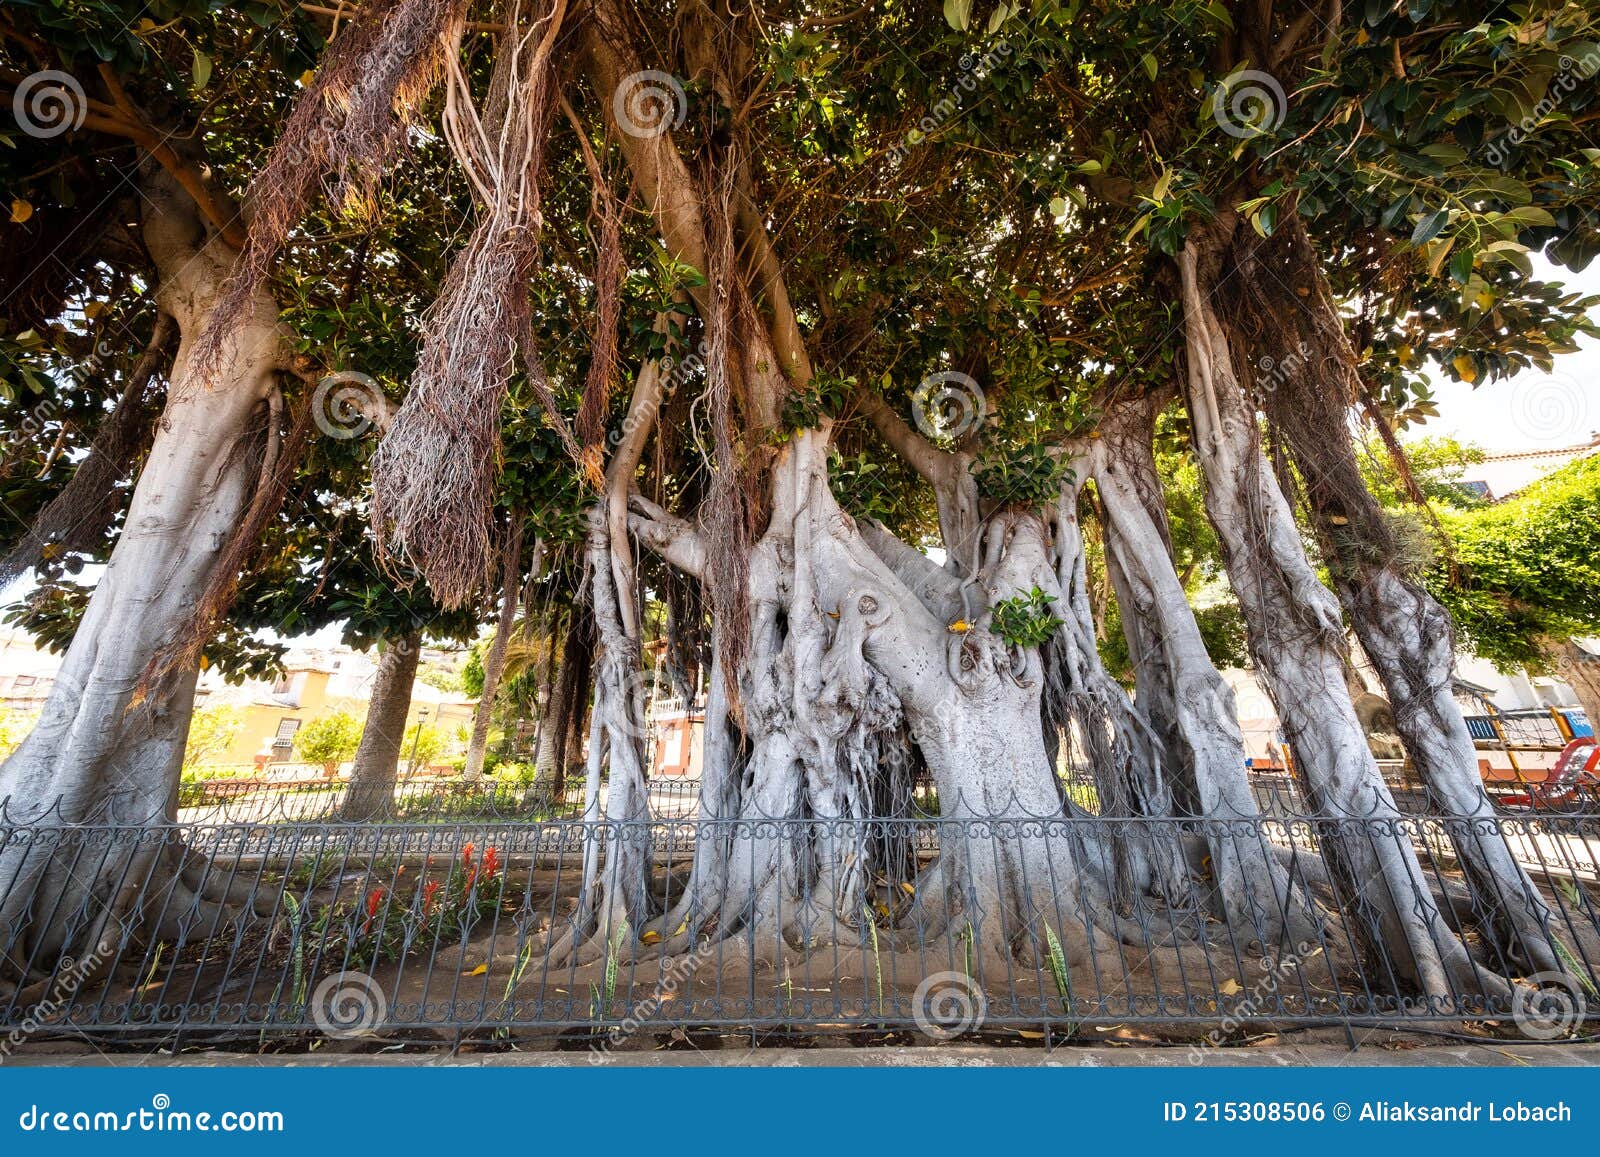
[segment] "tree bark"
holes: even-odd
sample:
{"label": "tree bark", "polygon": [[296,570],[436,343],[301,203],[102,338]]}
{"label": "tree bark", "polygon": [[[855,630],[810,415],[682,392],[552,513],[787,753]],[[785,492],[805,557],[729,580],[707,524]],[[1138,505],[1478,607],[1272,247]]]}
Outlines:
{"label": "tree bark", "polygon": [[1285,868],[1270,854],[1246,768],[1246,756],[1232,691],[1211,661],[1181,582],[1173,567],[1159,480],[1151,447],[1157,398],[1135,400],[1101,420],[1101,437],[1091,455],[1091,468],[1106,515],[1107,566],[1114,583],[1137,674],[1138,705],[1166,746],[1168,767],[1193,796],[1194,812],[1211,822],[1204,828],[1218,904],[1236,940],[1269,948],[1289,946],[1316,935],[1316,921],[1303,895],[1295,897]]}
{"label": "tree bark", "polygon": [[415,631],[387,643],[381,655],[368,703],[368,711],[340,816],[346,821],[364,821],[382,817],[392,811],[396,784],[422,642],[421,631]]}
{"label": "tree bark", "polygon": [[[276,302],[261,292],[211,377],[202,379],[191,365],[191,349],[237,257],[218,237],[207,237],[193,203],[168,177],[156,176],[145,187],[144,237],[160,276],[159,304],[178,324],[181,338],[161,423],[129,504],[125,524],[68,651],[37,726],[0,769],[0,799],[7,799],[14,820],[51,814],[62,822],[146,825],[171,819],[192,706],[195,672],[145,682],[162,647],[183,637],[261,477],[261,426],[282,356]],[[12,881],[0,904],[0,927],[9,928],[8,957],[28,938],[37,958],[99,944],[102,933],[130,916],[120,908],[150,874],[179,871],[171,856],[153,846],[137,852],[125,871],[113,864],[91,878],[36,856],[18,864],[15,853],[0,853],[0,877]],[[205,898],[182,890],[165,892],[167,913],[196,912]],[[29,919],[43,905],[59,916],[42,928]]]}
{"label": "tree bark", "polygon": [[[1452,689],[1455,630],[1449,614],[1404,568],[1388,518],[1365,484],[1350,431],[1350,418],[1361,392],[1356,356],[1300,216],[1293,214],[1265,242],[1252,236],[1241,243],[1239,275],[1221,297],[1236,338],[1233,361],[1243,380],[1249,380],[1251,357],[1276,357],[1260,392],[1265,410],[1303,479],[1304,501],[1341,604],[1384,687],[1402,745],[1425,786],[1432,807],[1447,818],[1452,843],[1473,887],[1473,918],[1490,937],[1500,958],[1496,966],[1505,972],[1558,970],[1563,966],[1552,941],[1551,912],[1499,832],[1478,768],[1478,754]],[[1303,297],[1288,286],[1309,290]]]}
{"label": "tree bark", "polygon": [[465,782],[474,783],[481,779],[494,704],[514,624],[520,591],[521,549],[524,531],[520,515],[514,512],[511,536],[504,553],[502,580],[502,600],[494,637],[483,661],[483,685],[475,711],[473,725],[462,773]]}
{"label": "tree bark", "polygon": [[1476,965],[1439,911],[1395,804],[1370,752],[1344,683],[1343,626],[1337,603],[1307,560],[1291,510],[1262,452],[1255,408],[1240,385],[1215,305],[1227,232],[1192,234],[1179,258],[1187,349],[1187,404],[1204,484],[1204,504],[1221,542],[1225,565],[1244,614],[1251,653],[1269,691],[1313,803],[1326,823],[1327,858],[1350,901],[1354,934],[1366,947],[1446,1006],[1458,992],[1480,993],[1495,982]]}

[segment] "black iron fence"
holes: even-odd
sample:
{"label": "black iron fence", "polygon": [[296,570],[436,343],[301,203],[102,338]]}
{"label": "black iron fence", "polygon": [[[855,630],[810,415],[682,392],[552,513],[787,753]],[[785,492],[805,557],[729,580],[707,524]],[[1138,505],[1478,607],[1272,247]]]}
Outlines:
{"label": "black iron fence", "polygon": [[[1122,1025],[1198,1047],[1290,1025],[1407,1026],[1554,1040],[1600,1031],[1600,815],[1562,815],[1467,821],[1433,818],[1190,820],[1047,818],[829,820],[663,820],[632,824],[502,818],[420,823],[206,822],[121,827],[0,823],[0,1028],[9,1043],[64,1034],[127,1047],[209,1040],[555,1037],[559,1043],[601,1052],[699,1033],[983,1033],[1062,1040]],[[1431,904],[1439,915],[1426,934],[1470,953],[1442,990],[1419,987],[1417,949],[1375,928],[1370,881],[1351,887],[1322,853],[1360,845],[1371,852],[1404,847],[1418,865],[1401,909]],[[1533,892],[1491,897],[1462,870],[1462,848],[1493,843],[1510,850]],[[1217,893],[1210,856],[1220,848],[1261,853],[1291,884],[1286,894],[1258,875],[1230,903]],[[1187,869],[1178,888],[1126,888],[1125,853],[1133,847],[1181,847]],[[1530,903],[1551,969],[1494,934],[1506,902]],[[1276,918],[1292,906],[1313,916],[1291,935]],[[618,881],[610,865],[639,864],[637,876]]]}
{"label": "black iron fence", "polygon": [[[527,822],[580,818],[586,813],[586,786],[581,773],[567,775],[559,784],[492,775],[470,783],[458,777],[429,776],[401,779],[392,789],[387,810],[359,818],[402,823],[463,822],[483,818]],[[349,817],[350,780],[344,777],[274,780],[240,777],[189,781],[179,791],[177,819],[182,823],[205,825],[333,822]],[[1582,770],[1560,777],[1549,767],[1528,765],[1519,776],[1483,784],[1482,801],[1505,815],[1600,813],[1600,775]],[[1266,816],[1291,819],[1313,817],[1317,810],[1290,768],[1256,768],[1248,773],[1257,804]],[[701,781],[697,776],[662,776],[648,781],[647,800],[651,818],[659,820],[689,819],[699,814]],[[1426,785],[1403,760],[1379,763],[1398,809],[1407,814],[1435,816],[1440,812]],[[1093,777],[1086,768],[1075,768],[1061,779],[1064,794],[1084,810],[1098,811],[1098,797]],[[941,813],[934,784],[921,780],[913,785],[907,808],[929,818]],[[599,800],[602,810],[608,786],[602,781]]]}

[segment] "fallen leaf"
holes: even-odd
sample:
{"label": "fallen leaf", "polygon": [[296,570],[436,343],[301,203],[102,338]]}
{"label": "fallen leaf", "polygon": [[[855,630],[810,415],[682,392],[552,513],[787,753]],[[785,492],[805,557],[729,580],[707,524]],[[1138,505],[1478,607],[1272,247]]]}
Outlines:
{"label": "fallen leaf", "polygon": [[33,207],[30,202],[20,198],[12,200],[10,219],[11,223],[21,224],[30,219],[33,213]]}
{"label": "fallen leaf", "polygon": [[643,933],[640,937],[641,944],[652,945],[661,942],[662,938],[661,933],[651,930]]}
{"label": "fallen leaf", "polygon": [[1224,995],[1232,995],[1236,994],[1242,990],[1241,985],[1235,980],[1231,978],[1222,983],[1219,987],[1219,992]]}
{"label": "fallen leaf", "polygon": [[468,977],[484,975],[488,970],[488,963],[484,963],[469,971],[461,974]]}

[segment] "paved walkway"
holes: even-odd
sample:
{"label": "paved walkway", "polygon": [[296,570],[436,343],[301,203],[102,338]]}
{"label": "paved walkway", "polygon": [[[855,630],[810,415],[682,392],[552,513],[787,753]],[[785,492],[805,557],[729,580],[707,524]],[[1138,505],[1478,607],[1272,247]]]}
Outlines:
{"label": "paved walkway", "polygon": [[[1192,1055],[1208,1068],[1265,1067],[1531,1067],[1600,1065],[1600,1044],[1560,1045],[1526,1045],[1513,1042],[1489,1045],[1407,1043],[1402,1049],[1390,1045],[1368,1045],[1354,1052],[1343,1046],[1316,1044],[1209,1050],[1195,1055],[1186,1048],[1062,1048],[1047,1053],[1041,1049],[959,1045],[915,1047],[791,1049],[785,1048],[664,1051],[613,1054],[608,1065],[659,1068],[735,1067],[783,1068],[788,1067],[916,1068],[933,1067],[1181,1067],[1190,1065]],[[449,1056],[445,1054],[282,1054],[266,1056],[218,1052],[178,1055],[69,1055],[30,1049],[6,1060],[8,1066],[191,1068],[230,1066],[265,1068],[324,1067],[530,1067],[589,1066],[588,1055],[580,1052],[506,1052]]]}

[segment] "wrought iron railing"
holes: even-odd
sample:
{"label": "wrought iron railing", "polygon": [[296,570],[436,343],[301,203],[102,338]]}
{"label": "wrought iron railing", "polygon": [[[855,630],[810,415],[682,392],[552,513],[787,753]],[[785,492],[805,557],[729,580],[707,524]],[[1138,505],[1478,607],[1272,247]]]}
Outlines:
{"label": "wrought iron railing", "polygon": [[[630,824],[497,818],[423,823],[221,822],[118,826],[0,822],[0,1030],[86,1037],[102,1046],[351,1035],[384,1042],[439,1034],[495,1040],[545,1035],[577,1048],[649,1047],[675,1033],[981,1032],[1061,1039],[1131,1023],[1153,1036],[1205,1046],[1269,1028],[1311,1025],[1420,1027],[1547,1039],[1600,1031],[1600,815],[1569,815],[1466,821],[1429,817],[1186,820],[1094,817],[841,820],[680,820]],[[1451,973],[1448,991],[1421,992],[1409,950],[1372,930],[1369,897],[1326,869],[1326,849],[1408,847],[1419,866],[1409,903],[1431,901],[1442,915],[1428,935],[1459,939],[1472,953],[1469,969]],[[1544,946],[1564,963],[1537,976],[1487,931],[1500,915],[1458,862],[1464,840],[1505,844],[1535,889]],[[1275,943],[1261,917],[1289,902],[1269,886],[1227,906],[1214,893],[1208,848],[1257,849],[1293,879],[1292,897],[1316,914],[1309,932]],[[1117,849],[1130,841],[1183,849],[1190,873],[1161,899],[1117,886],[1093,903],[1057,873],[1065,863],[1100,880],[1120,880]],[[1073,849],[1037,858],[1008,911],[985,907],[980,879],[1020,848]],[[609,865],[626,849],[645,867],[630,924],[604,899]],[[850,869],[818,874],[824,850]],[[575,931],[580,952],[552,951]],[[735,892],[731,879],[762,881]]]}

